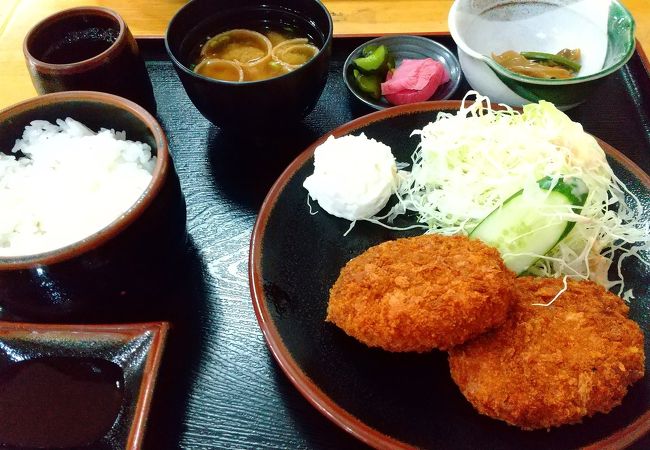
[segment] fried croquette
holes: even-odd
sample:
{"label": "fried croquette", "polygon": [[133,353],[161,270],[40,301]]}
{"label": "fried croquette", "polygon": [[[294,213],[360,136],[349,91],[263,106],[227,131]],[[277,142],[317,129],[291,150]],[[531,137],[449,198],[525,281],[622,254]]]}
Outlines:
{"label": "fried croquette", "polygon": [[432,234],[386,242],[370,248],[347,263],[331,290],[327,312],[327,321],[334,323],[348,334],[371,347],[379,347],[389,351],[402,352],[408,351],[423,352],[435,349],[448,349],[505,322],[512,300],[511,288],[515,275],[506,268],[497,250],[479,241],[462,236],[451,237]]}
{"label": "fried croquette", "polygon": [[548,428],[577,422],[598,412],[607,413],[621,402],[631,384],[644,377],[644,337],[638,325],[627,317],[628,307],[621,299],[593,282],[583,281],[568,281],[568,289],[549,306],[533,306],[534,303],[547,304],[563,287],[562,279],[522,277],[516,280],[514,293],[515,301],[508,321],[502,326],[450,351],[449,362],[452,377],[464,395],[480,413],[525,429]]}

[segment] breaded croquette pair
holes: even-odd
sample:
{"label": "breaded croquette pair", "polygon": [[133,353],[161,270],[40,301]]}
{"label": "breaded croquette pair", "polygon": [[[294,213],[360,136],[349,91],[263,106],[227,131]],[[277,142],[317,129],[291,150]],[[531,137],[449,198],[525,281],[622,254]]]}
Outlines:
{"label": "breaded croquette pair", "polygon": [[420,237],[394,240],[373,247],[347,264],[330,292],[327,319],[367,345],[393,351],[428,351],[434,349],[450,349],[449,358],[451,374],[461,391],[479,412],[525,429],[545,428],[578,422],[584,417],[600,412],[606,413],[621,402],[631,384],[643,377],[645,365],[642,333],[638,325],[627,317],[628,308],[620,298],[592,282],[569,281],[567,290],[549,306],[538,306],[550,302],[563,287],[562,279],[527,277],[516,278],[504,265],[497,251],[478,241],[458,236],[425,235]]}

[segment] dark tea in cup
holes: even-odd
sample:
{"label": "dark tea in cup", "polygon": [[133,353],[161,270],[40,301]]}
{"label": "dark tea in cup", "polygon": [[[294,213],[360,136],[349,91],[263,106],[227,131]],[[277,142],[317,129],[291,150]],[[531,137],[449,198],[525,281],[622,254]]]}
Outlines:
{"label": "dark tea in cup", "polygon": [[99,7],[82,7],[62,11],[47,18],[32,28],[25,38],[23,49],[32,81],[39,94],[71,90],[91,90],[107,92],[127,98],[134,101],[155,114],[156,106],[151,83],[144,62],[139,53],[137,43],[122,18],[114,11]]}
{"label": "dark tea in cup", "polygon": [[54,64],[69,64],[86,60],[102,53],[109,49],[117,40],[119,33],[119,29],[113,28],[108,24],[104,27],[94,26],[64,33],[59,40],[53,42],[45,48],[40,59],[45,63]]}

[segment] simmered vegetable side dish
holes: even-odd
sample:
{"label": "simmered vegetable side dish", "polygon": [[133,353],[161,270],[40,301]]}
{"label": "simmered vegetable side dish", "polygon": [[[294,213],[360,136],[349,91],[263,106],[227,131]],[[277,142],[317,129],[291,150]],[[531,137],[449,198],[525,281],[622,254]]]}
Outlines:
{"label": "simmered vegetable side dish", "polygon": [[498,55],[492,53],[492,58],[499,64],[511,71],[524,75],[537,78],[550,79],[565,79],[575,77],[581,68],[580,60],[581,56],[580,49],[564,49],[555,54],[542,52],[518,52],[510,50]]}

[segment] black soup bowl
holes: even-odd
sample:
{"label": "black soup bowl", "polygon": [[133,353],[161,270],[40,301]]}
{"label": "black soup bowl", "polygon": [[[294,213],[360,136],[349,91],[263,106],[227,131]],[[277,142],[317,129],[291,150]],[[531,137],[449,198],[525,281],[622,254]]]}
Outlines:
{"label": "black soup bowl", "polygon": [[[3,319],[39,322],[120,322],[153,320],[166,314],[165,309],[167,286],[182,266],[187,250],[186,215],[185,202],[169,151],[166,137],[160,125],[144,108],[124,98],[102,92],[70,91],[44,95],[27,100],[0,111],[0,151],[9,155],[16,140],[22,136],[24,128],[35,120],[55,121],[69,117],[81,122],[96,132],[101,128],[124,131],[127,139],[148,144],[156,156],[151,181],[134,204],[102,229],[73,243],[40,253],[12,256],[0,256],[0,311]],[[65,217],[66,225],[73,230],[76,222],[85,217],[86,211],[80,207],[74,217]]]}
{"label": "black soup bowl", "polygon": [[[333,28],[331,16],[323,4],[317,0],[194,0],[180,9],[170,22],[165,37],[166,50],[189,97],[199,111],[214,124],[223,128],[243,130],[274,127],[297,122],[313,109],[321,94],[326,83],[331,50]],[[302,66],[281,76],[257,81],[233,82],[214,79],[196,73],[191,70],[201,46],[207,38],[228,30],[242,28],[257,30],[262,27],[275,28],[289,28],[304,31],[320,52]]]}

